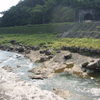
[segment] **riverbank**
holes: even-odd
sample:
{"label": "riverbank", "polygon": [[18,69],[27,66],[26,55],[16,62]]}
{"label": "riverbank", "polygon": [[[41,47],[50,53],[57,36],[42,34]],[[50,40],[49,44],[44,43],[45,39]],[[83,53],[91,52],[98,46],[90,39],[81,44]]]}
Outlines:
{"label": "riverbank", "polygon": [[[24,55],[30,59],[31,59],[32,62],[36,62],[38,61],[42,63],[42,66],[35,68],[31,70],[28,71],[30,71],[34,73],[35,73],[35,77],[34,74],[29,78],[35,79],[33,78],[42,79],[52,77],[57,73],[59,73],[64,72],[67,76],[68,72],[69,74],[73,74],[83,78],[87,78],[94,79],[94,77],[89,76],[86,71],[82,71],[81,66],[82,68],[82,63],[83,65],[87,62],[89,62],[89,63],[94,61],[99,58],[94,57],[90,57],[83,55],[82,55],[78,53],[73,53],[69,51],[65,50],[60,50],[48,49],[46,50],[40,49],[37,47],[31,48],[31,49],[27,47],[21,46],[13,47],[13,49],[10,48],[6,46],[6,47],[5,51],[6,50],[14,52],[20,53]],[[58,89],[57,95],[62,96],[62,97],[66,95],[62,93],[63,94],[58,94],[60,90]],[[19,91],[20,83],[17,84],[18,91]],[[8,90],[6,91],[10,91],[11,89],[12,88],[7,88]],[[4,78],[8,73],[2,75],[4,75]],[[16,100],[18,99],[8,99],[11,100]],[[27,85],[26,83],[25,87],[27,88]],[[38,99],[32,99],[35,100],[40,100]],[[14,84],[12,83],[14,82],[10,83],[10,84]],[[8,85],[5,86],[9,87]],[[13,77],[10,78],[13,79]],[[8,82],[7,85],[9,82],[7,79]],[[22,81],[21,85],[23,83]],[[13,87],[14,89],[16,88],[14,87]],[[28,87],[28,88],[32,88],[30,87]],[[17,95],[16,92],[15,95]],[[75,94],[74,94],[75,96],[77,95]],[[3,99],[4,98],[2,94]],[[26,80],[25,82],[27,83]],[[40,90],[42,91],[41,88]],[[72,94],[71,96],[73,97]],[[48,100],[50,99],[45,99]],[[73,100],[75,99],[70,99]],[[2,93],[4,93],[3,91]],[[67,95],[69,96],[69,94]],[[14,97],[16,98],[16,96]],[[65,97],[67,98],[67,96]],[[30,98],[29,100],[31,100]],[[43,100],[45,100],[44,98]],[[77,98],[76,100],[78,100]],[[87,100],[89,100],[88,98]],[[20,95],[19,96],[20,98]],[[80,99],[80,96],[79,97]],[[68,97],[69,98],[71,97]]]}
{"label": "riverbank", "polygon": [[[73,74],[78,76],[79,77],[86,78],[90,78],[92,77],[94,73],[98,73],[97,67],[100,66],[100,58],[93,57],[82,55],[78,53],[73,53],[69,51],[64,51],[62,50],[57,53],[53,55],[52,56],[52,52],[51,55],[47,55],[44,53],[40,53],[43,51],[41,50],[34,51],[32,49],[29,54],[26,54],[27,57],[31,59],[32,63],[33,62],[41,61],[42,59],[42,66],[35,68],[29,71],[35,73],[36,75],[31,76],[32,79],[37,78],[37,79],[39,78],[44,79],[42,78],[47,78],[51,77],[57,73],[65,72],[66,74],[70,73],[68,74]],[[88,67],[87,66],[87,65],[92,65]],[[48,52],[50,53],[50,49]],[[98,64],[98,66],[95,65]],[[94,67],[94,68],[91,67],[95,66]],[[48,59],[49,58],[51,59]]]}
{"label": "riverbank", "polygon": [[[43,48],[42,48],[39,46],[24,46],[21,44],[17,45],[11,45],[13,46],[2,45],[1,44],[0,49],[3,50],[19,53],[20,53],[24,55],[30,59],[31,59],[32,62],[41,62],[42,64],[42,66],[35,68],[31,70],[28,71],[35,73],[37,75],[30,76],[30,78],[37,78],[41,79],[51,77],[56,73],[60,73],[62,72],[78,75],[80,77],[92,77],[92,75],[90,75],[96,73],[97,75],[99,71],[100,73],[100,58],[98,54],[94,53],[90,53],[86,50],[85,52],[83,51],[84,52],[79,52],[80,50],[75,53],[75,51],[73,51],[73,48],[70,48],[72,50],[68,50],[70,49],[66,47],[67,49],[66,48],[65,50],[65,46],[63,50],[59,49],[51,49],[49,48],[48,50],[48,46],[46,46]],[[84,55],[84,53],[88,53],[89,53],[88,57],[87,55]],[[14,40],[13,42],[15,42]]]}
{"label": "riverbank", "polygon": [[0,69],[0,100],[64,100],[64,99],[60,97],[49,91],[45,90],[41,90],[40,87],[29,82],[23,80],[17,76],[13,73],[12,72],[8,72],[5,70],[1,68]]}

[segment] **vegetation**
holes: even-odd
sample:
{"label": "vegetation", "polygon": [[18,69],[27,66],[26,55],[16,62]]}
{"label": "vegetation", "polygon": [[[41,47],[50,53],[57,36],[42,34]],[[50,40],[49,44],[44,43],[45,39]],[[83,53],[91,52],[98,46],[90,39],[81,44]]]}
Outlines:
{"label": "vegetation", "polygon": [[14,33],[12,34],[18,33],[22,34],[23,33],[30,34],[31,32],[31,34],[36,33],[40,34],[38,33],[62,33],[66,31],[74,25],[76,23],[72,22],[74,23],[55,23],[51,24],[53,23],[47,24],[43,24],[29,25],[21,26],[7,27],[0,27],[0,34],[3,33],[1,34],[7,33],[5,34]]}
{"label": "vegetation", "polygon": [[[50,48],[61,49],[63,45],[64,46],[77,47],[87,48],[100,49],[100,39],[86,38],[59,38],[58,36],[62,35],[61,34],[61,33],[54,32],[48,33],[44,33],[37,31],[39,33],[35,33],[35,31],[30,30],[34,28],[33,27],[29,27],[30,29],[28,33],[28,30],[23,30],[26,29],[26,26],[18,26],[16,27],[1,27],[0,30],[0,44],[3,45],[1,44],[7,45],[5,44],[10,45],[11,45],[10,42],[12,40],[16,40],[18,44],[21,43],[25,46],[42,46],[46,45],[50,47]],[[17,32],[19,31],[16,32],[17,29],[21,31],[21,35],[20,33]],[[9,29],[9,34],[8,32]],[[10,33],[11,32],[13,33]]]}
{"label": "vegetation", "polygon": [[100,10],[100,0],[21,0],[17,5],[12,7],[7,11],[4,12],[4,15],[1,20],[1,26],[18,26],[25,25],[36,24],[53,23],[71,22],[75,21],[74,20],[74,9],[78,9],[82,8],[87,9],[96,9]]}

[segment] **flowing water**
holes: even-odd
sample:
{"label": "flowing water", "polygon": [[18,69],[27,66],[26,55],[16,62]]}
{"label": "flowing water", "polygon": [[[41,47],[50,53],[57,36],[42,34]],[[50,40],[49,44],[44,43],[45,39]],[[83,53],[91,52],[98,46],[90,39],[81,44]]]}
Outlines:
{"label": "flowing water", "polygon": [[0,67],[2,67],[6,65],[11,66],[13,68],[13,72],[15,73],[23,79],[29,81],[34,82],[32,83],[37,84],[43,89],[44,89],[48,90],[53,91],[53,88],[56,87],[62,89],[68,90],[72,92],[72,97],[68,97],[67,100],[100,100],[100,78],[97,78],[97,80],[91,79],[85,79],[78,77],[74,75],[66,74],[64,73],[56,74],[54,77],[42,80],[34,80],[36,79],[32,80],[28,78],[30,77],[27,76],[34,74],[27,71],[33,68],[37,67],[41,65],[40,63],[32,63],[29,58],[23,57],[25,56],[17,53],[15,53],[4,51],[0,51]]}

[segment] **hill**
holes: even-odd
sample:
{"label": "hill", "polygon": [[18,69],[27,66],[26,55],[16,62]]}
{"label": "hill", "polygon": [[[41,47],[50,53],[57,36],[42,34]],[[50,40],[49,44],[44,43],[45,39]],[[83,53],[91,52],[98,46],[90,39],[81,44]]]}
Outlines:
{"label": "hill", "polygon": [[21,0],[17,5],[12,7],[7,11],[4,12],[4,16],[2,18],[0,24],[1,22],[1,26],[6,27],[13,26],[17,26],[33,24],[55,23],[72,22],[74,21],[75,15],[75,13],[74,15],[76,9],[98,9],[100,12],[100,1],[98,0]]}

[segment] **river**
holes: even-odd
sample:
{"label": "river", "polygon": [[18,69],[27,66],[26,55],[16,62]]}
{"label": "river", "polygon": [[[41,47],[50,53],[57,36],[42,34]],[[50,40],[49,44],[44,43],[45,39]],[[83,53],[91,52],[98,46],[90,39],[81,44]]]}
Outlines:
{"label": "river", "polygon": [[[78,77],[74,75],[63,73],[56,74],[54,77],[42,80],[38,80],[34,79],[34,80],[29,79],[29,77],[27,76],[34,74],[27,71],[33,68],[37,67],[41,65],[41,63],[33,63],[27,58],[23,55],[16,53],[11,52],[3,51],[0,50],[0,67],[2,67],[6,65],[11,66],[13,68],[13,72],[17,74],[19,76],[24,80],[30,81],[34,84],[38,84],[42,89],[53,91],[53,88],[56,87],[62,89],[68,90],[72,92],[73,96],[72,97],[68,97],[67,100],[100,100],[100,78],[96,79],[98,80],[90,79],[86,79]],[[20,66],[22,67],[17,67]]]}

